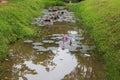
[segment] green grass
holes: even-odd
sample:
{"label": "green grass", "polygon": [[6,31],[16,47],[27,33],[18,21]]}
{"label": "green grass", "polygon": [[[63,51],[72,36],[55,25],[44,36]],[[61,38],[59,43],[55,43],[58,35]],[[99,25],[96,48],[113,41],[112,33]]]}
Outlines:
{"label": "green grass", "polygon": [[99,57],[103,57],[105,66],[106,74],[106,80],[120,80],[120,0],[86,0],[76,4],[74,4],[68,5],[69,9],[75,12],[76,15],[84,21],[85,25],[85,27],[84,27],[89,33],[94,40],[94,41],[99,52],[98,54],[95,54]]}
{"label": "green grass", "polygon": [[40,15],[41,12],[43,8],[47,7],[51,5],[63,5],[63,3],[57,0],[49,0],[51,1],[47,0],[10,0],[8,3],[4,4],[0,4],[0,67],[1,65],[2,59],[3,61],[8,54],[7,46],[11,43],[14,43],[16,40],[25,38],[26,37],[31,37],[35,36],[35,32],[33,28],[32,28],[30,24],[36,16]]}

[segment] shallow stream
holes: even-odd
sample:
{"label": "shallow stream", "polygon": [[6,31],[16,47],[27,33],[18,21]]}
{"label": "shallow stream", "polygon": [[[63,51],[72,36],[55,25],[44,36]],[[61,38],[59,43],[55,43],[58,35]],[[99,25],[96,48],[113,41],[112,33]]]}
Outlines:
{"label": "shallow stream", "polygon": [[[91,54],[95,52],[95,47],[91,40],[83,35],[84,31],[78,27],[74,26],[75,23],[65,22],[56,22],[55,24],[43,27],[41,29],[47,32],[41,37],[31,40],[24,40],[26,41],[20,40],[18,41],[14,44],[10,45],[10,52],[11,56],[3,63],[5,68],[4,74],[0,76],[1,78],[1,80],[103,80],[104,71],[102,63],[97,61],[97,59]],[[67,39],[65,40],[64,41],[63,36],[67,36]]]}

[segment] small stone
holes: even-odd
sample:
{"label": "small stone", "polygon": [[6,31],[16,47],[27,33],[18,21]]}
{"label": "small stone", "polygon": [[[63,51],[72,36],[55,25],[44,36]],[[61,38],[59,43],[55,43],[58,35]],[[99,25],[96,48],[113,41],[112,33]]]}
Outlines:
{"label": "small stone", "polygon": [[4,59],[7,61],[8,61],[8,59]]}
{"label": "small stone", "polygon": [[90,57],[90,55],[88,54],[84,54],[84,57]]}
{"label": "small stone", "polygon": [[33,40],[25,40],[24,43],[33,43]]}
{"label": "small stone", "polygon": [[80,66],[82,65],[78,65],[78,68],[82,67]]}
{"label": "small stone", "polygon": [[35,53],[38,54],[39,54],[39,52]]}

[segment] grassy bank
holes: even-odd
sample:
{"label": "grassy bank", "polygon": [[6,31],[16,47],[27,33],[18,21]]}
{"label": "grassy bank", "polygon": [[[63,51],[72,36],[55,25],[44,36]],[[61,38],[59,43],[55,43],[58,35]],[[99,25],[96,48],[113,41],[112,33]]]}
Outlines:
{"label": "grassy bank", "polygon": [[34,36],[34,31],[30,26],[30,24],[36,16],[40,15],[40,11],[45,7],[47,7],[51,5],[59,4],[63,4],[57,0],[49,0],[51,1],[47,0],[11,0],[8,3],[4,4],[0,4],[0,65],[1,67],[1,63],[8,54],[8,52],[7,48],[8,44],[12,43],[19,39],[21,39],[25,37],[29,37]]}
{"label": "grassy bank", "polygon": [[118,0],[86,0],[76,4],[70,4],[69,7],[72,11],[74,11],[77,16],[83,20],[86,26],[85,27],[86,31],[87,29],[93,39],[99,52],[98,54],[95,54],[99,57],[103,57],[105,66],[106,74],[106,80],[120,80],[120,1]]}

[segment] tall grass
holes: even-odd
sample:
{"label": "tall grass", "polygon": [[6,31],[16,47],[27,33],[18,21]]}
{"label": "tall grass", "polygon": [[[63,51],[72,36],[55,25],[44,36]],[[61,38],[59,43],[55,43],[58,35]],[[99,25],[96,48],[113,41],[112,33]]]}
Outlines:
{"label": "tall grass", "polygon": [[93,38],[97,48],[99,51],[98,55],[97,53],[96,55],[100,56],[98,57],[103,57],[104,59],[105,68],[106,72],[106,80],[120,80],[120,31],[120,0],[86,0],[77,4],[73,4],[69,5],[69,8],[73,11],[74,11],[77,16],[83,20],[86,26],[85,27],[86,30],[88,30],[92,38]]}
{"label": "tall grass", "polygon": [[30,26],[30,24],[35,17],[39,15],[40,15],[42,9],[47,6],[48,8],[48,6],[57,4],[62,5],[62,2],[61,2],[57,0],[49,0],[51,1],[47,0],[10,0],[8,3],[4,4],[0,4],[0,67],[1,65],[1,61],[8,55],[7,48],[8,44],[12,43],[19,39],[21,39],[25,37],[29,37],[34,36],[34,32],[35,32]]}

